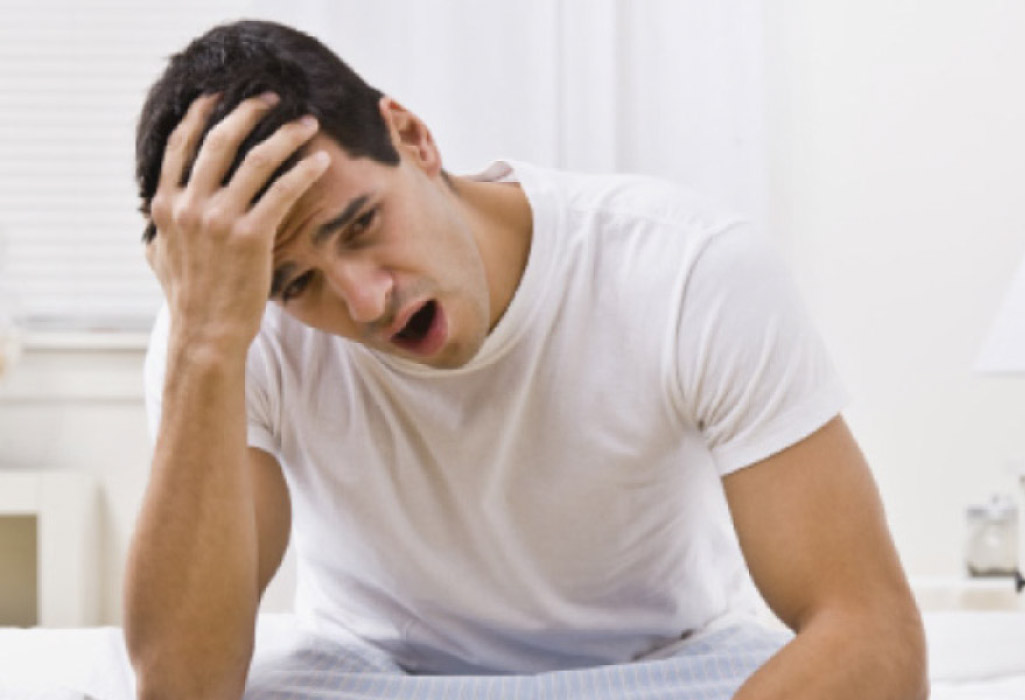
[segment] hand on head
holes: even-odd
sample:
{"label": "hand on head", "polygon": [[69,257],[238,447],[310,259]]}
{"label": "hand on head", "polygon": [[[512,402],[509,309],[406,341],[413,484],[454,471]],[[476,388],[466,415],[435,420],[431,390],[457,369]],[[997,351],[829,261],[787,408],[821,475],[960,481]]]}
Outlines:
{"label": "hand on head", "polygon": [[273,244],[276,231],[291,208],[328,168],[328,154],[315,153],[302,158],[292,168],[268,184],[275,172],[317,133],[318,123],[309,116],[287,123],[250,151],[228,181],[224,182],[241,144],[278,101],[275,95],[268,93],[244,100],[202,138],[203,131],[219,100],[216,95],[203,95],[194,101],[182,121],[169,136],[162,163],[159,184],[150,206],[150,217],[157,233],[147,245],[147,258],[162,285],[170,307],[173,327],[186,334],[190,342],[213,343],[219,350],[245,350],[258,330],[270,286]]}

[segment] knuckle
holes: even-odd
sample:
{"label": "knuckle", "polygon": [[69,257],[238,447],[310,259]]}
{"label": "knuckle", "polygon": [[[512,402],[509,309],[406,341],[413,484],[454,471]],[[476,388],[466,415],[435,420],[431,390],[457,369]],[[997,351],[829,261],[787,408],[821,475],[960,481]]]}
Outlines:
{"label": "knuckle", "polygon": [[166,225],[171,219],[171,206],[169,198],[165,193],[159,191],[152,199],[150,203],[150,217],[159,229],[162,225]]}
{"label": "knuckle", "polygon": [[203,228],[208,231],[217,232],[222,232],[231,228],[231,217],[225,209],[219,206],[212,206],[203,212],[202,219]]}
{"label": "knuckle", "polygon": [[275,160],[268,151],[266,146],[260,145],[252,149],[247,155],[245,159],[247,166],[261,172],[271,168],[275,165]]}
{"label": "knuckle", "polygon": [[183,197],[173,206],[171,218],[177,227],[188,230],[196,228],[201,222],[201,218],[199,213],[189,198]]}
{"label": "knuckle", "polygon": [[233,139],[227,131],[227,126],[222,122],[210,130],[204,140],[203,148],[209,151],[222,152],[227,150],[232,147]]}
{"label": "knuckle", "polygon": [[289,204],[298,198],[305,189],[294,177],[289,177],[285,176],[276,181],[267,194],[271,196],[277,202]]}
{"label": "knuckle", "polygon": [[234,230],[240,239],[245,240],[257,236],[262,229],[257,223],[247,219],[241,220],[235,224]]}

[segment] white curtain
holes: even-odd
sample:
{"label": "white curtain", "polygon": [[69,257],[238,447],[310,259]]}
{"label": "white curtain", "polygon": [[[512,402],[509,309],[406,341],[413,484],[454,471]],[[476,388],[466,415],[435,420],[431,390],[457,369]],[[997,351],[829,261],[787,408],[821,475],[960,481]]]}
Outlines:
{"label": "white curtain", "polygon": [[246,12],[246,0],[177,0],[173,3],[153,0],[0,0],[0,240],[0,296],[25,325],[63,330],[140,330],[148,326],[159,303],[159,289],[145,264],[140,239],[142,228],[134,182],[134,124],[146,90],[161,70],[166,57],[213,22]]}
{"label": "white curtain", "polygon": [[179,0],[173,3],[150,0],[0,0],[0,236],[6,236],[7,261],[0,260],[0,287],[16,294],[19,315],[52,325],[84,327],[145,327],[158,304],[159,293],[142,261],[132,171],[134,121],[146,90],[169,54],[214,22],[250,15],[287,22],[322,38],[371,82],[423,117],[439,142],[448,168],[456,173],[476,170],[495,157],[508,157],[577,170],[643,172],[690,184],[731,208],[763,220],[766,206],[761,0],[290,0]]}
{"label": "white curtain", "polygon": [[511,157],[575,170],[643,172],[686,183],[757,219],[764,215],[766,191],[763,76],[762,0],[430,0],[292,0],[254,0],[253,8],[259,15],[293,24],[325,40],[365,78],[422,116],[437,137],[449,168],[455,172],[476,169],[495,157]]}

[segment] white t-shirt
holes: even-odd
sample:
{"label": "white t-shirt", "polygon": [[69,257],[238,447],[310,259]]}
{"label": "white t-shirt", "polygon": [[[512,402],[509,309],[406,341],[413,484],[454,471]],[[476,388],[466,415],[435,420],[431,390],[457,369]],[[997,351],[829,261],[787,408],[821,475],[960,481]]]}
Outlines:
{"label": "white t-shirt", "polygon": [[[429,368],[308,328],[271,304],[249,355],[247,377],[249,443],[278,457],[290,491],[298,566],[297,612],[323,634],[356,635],[387,651],[410,670],[420,672],[528,672],[622,662],[643,656],[730,613],[753,610],[757,599],[740,555],[723,495],[720,477],[772,455],[810,434],[840,412],[846,395],[777,258],[743,221],[715,214],[690,192],[664,182],[626,176],[584,176],[499,161],[478,179],[519,181],[530,202],[535,230],[524,276],[507,311],[469,364],[453,371]],[[146,369],[152,421],[157,425],[167,333],[165,312],[156,328]]]}

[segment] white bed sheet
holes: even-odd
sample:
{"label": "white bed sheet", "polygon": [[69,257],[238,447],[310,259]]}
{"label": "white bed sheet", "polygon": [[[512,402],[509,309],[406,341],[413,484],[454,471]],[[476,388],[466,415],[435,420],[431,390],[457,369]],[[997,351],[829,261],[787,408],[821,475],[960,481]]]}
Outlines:
{"label": "white bed sheet", "polygon": [[[7,700],[128,700],[134,697],[134,684],[119,628],[100,628],[57,630],[0,628],[0,698]],[[1025,612],[944,611],[925,614],[933,700],[1025,700]],[[298,632],[294,619],[286,615],[265,615],[260,618],[257,630],[257,655],[269,654],[281,646],[288,646]]]}
{"label": "white bed sheet", "polygon": [[1025,612],[971,611],[928,612],[925,616],[926,633],[929,644],[930,677],[932,681],[932,700],[1025,700]]}

